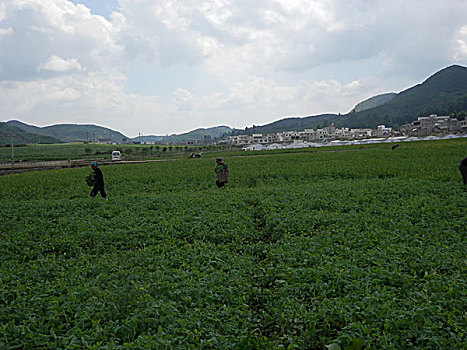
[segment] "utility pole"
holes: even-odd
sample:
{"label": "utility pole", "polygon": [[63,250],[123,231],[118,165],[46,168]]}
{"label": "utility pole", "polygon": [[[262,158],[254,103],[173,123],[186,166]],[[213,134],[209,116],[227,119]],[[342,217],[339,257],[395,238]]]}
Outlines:
{"label": "utility pole", "polygon": [[14,161],[14,152],[13,137],[14,134],[12,133],[10,133],[11,148],[12,162]]}

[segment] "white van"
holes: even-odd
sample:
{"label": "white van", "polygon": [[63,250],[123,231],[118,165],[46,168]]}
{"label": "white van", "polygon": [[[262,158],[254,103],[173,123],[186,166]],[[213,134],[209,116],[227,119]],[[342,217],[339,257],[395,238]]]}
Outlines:
{"label": "white van", "polygon": [[113,151],[111,157],[112,161],[120,161],[121,159],[121,152],[119,151]]}

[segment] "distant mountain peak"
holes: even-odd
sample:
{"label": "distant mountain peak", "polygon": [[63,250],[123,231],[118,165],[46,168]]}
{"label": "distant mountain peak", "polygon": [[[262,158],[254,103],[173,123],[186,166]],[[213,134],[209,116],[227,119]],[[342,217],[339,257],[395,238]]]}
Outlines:
{"label": "distant mountain peak", "polygon": [[382,94],[375,96],[374,96],[359,103],[355,106],[353,110],[354,112],[358,112],[376,107],[384,104],[388,102],[394,98],[397,94],[395,93],[384,93],[386,94]]}

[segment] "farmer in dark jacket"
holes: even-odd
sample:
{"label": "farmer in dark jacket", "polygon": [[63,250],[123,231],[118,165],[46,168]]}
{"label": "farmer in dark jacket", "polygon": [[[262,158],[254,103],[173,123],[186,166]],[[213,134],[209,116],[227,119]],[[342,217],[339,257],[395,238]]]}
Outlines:
{"label": "farmer in dark jacket", "polygon": [[98,162],[92,162],[90,165],[91,169],[94,171],[95,175],[95,182],[90,194],[90,196],[94,198],[97,194],[99,191],[103,198],[106,198],[107,196],[104,189],[104,183],[103,174],[101,170],[100,171]]}
{"label": "farmer in dark jacket", "polygon": [[459,167],[459,169],[462,175],[464,185],[467,184],[467,157],[466,157],[460,162]]}
{"label": "farmer in dark jacket", "polygon": [[223,163],[222,158],[216,158],[216,162],[217,164],[215,168],[215,173],[216,171],[217,177],[216,184],[218,188],[224,188],[228,181],[228,168],[227,164]]}

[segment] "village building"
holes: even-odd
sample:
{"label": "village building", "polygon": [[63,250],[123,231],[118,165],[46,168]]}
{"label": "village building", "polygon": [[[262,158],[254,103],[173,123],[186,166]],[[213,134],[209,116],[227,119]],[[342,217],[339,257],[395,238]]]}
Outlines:
{"label": "village building", "polygon": [[371,137],[373,133],[373,130],[368,128],[357,128],[355,129],[351,129],[350,132],[352,138],[359,138],[357,139],[367,138]]}
{"label": "village building", "polygon": [[112,144],[112,140],[108,138],[103,138],[105,139],[99,139],[98,138],[97,143],[102,144]]}
{"label": "village building", "polygon": [[418,120],[411,122],[413,123],[406,124],[401,127],[401,131],[405,134],[411,136],[417,136],[431,134],[435,133],[440,134],[454,133],[458,132],[462,132],[462,125],[460,121],[456,118],[452,118],[449,116],[439,116],[435,114],[426,117],[420,117],[416,119]]}
{"label": "village building", "polygon": [[392,135],[392,128],[388,127],[387,127],[384,125],[378,125],[377,128],[374,133],[374,136],[381,137],[383,137]]}
{"label": "village building", "polygon": [[340,139],[350,139],[351,137],[350,129],[348,128],[338,128],[340,129],[336,129],[335,134],[335,138]]}
{"label": "village building", "polygon": [[277,133],[279,140],[279,142],[292,142],[295,140],[299,140],[300,138],[300,133],[296,131],[285,131],[287,132]]}
{"label": "village building", "polygon": [[[260,145],[266,147],[244,147],[245,150],[275,149],[282,148],[286,145],[291,146],[295,146],[299,144],[304,145],[311,142],[324,142],[369,139],[374,137],[385,138],[392,137],[395,133],[393,129],[384,125],[378,125],[376,129],[364,128],[357,128],[353,129],[345,128],[338,128],[332,123],[329,127],[315,129],[306,129],[302,131],[288,131],[265,134],[241,135],[231,136],[227,139],[219,142],[237,146]],[[460,121],[455,118],[444,116],[431,115],[428,117],[420,117],[415,121],[409,124],[403,125],[400,130],[403,135],[414,136],[420,136],[435,133],[441,134],[454,133],[467,133],[467,124],[466,120]]]}
{"label": "village building", "polygon": [[[331,126],[315,130],[311,129],[306,129],[303,131],[287,131],[267,134],[239,135],[231,136],[226,140],[221,141],[217,143],[226,143],[232,145],[244,146],[249,145],[258,145],[285,144],[309,142],[326,142],[337,139],[342,140],[348,140],[354,138],[367,138],[372,136],[373,129],[362,129],[336,128],[334,124],[329,125]],[[382,136],[390,136],[392,132],[392,128],[387,128],[383,125],[378,127],[379,128],[376,133]],[[249,147],[248,150],[255,148],[257,151],[257,147]]]}
{"label": "village building", "polygon": [[301,139],[310,141],[314,141],[316,138],[316,131],[312,129],[306,129],[303,131],[298,133],[301,135]]}
{"label": "village building", "polygon": [[462,120],[460,123],[461,131],[463,133],[467,133],[467,118],[466,120]]}

